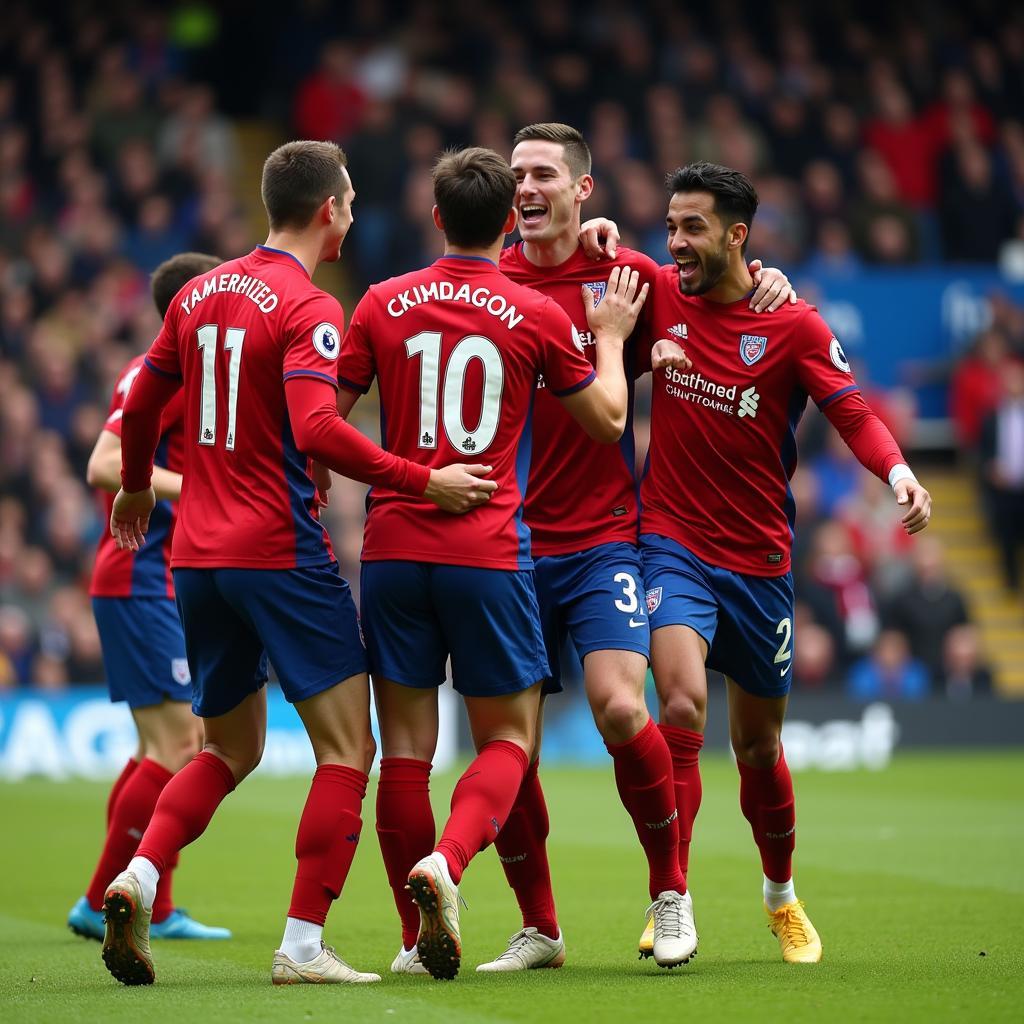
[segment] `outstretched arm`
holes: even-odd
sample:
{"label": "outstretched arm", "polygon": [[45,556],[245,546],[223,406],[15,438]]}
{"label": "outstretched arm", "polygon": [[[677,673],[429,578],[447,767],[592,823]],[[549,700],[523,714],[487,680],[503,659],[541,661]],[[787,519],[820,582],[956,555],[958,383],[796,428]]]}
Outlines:
{"label": "outstretched arm", "polygon": [[871,410],[858,390],[848,394],[824,408],[825,414],[863,466],[891,485],[899,506],[907,508],[901,522],[908,534],[914,534],[924,529],[929,523],[931,511],[931,497],[911,471],[897,443],[880,419]]}

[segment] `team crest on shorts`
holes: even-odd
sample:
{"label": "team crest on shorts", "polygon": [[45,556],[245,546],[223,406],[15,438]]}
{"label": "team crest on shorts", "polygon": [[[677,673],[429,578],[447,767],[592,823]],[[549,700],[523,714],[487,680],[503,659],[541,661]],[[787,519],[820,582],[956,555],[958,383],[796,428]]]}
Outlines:
{"label": "team crest on shorts", "polygon": [[649,615],[653,614],[657,609],[662,601],[663,587],[657,587],[646,590],[646,600],[647,610]]}
{"label": "team crest on shorts", "polygon": [[172,679],[180,685],[185,686],[191,684],[191,678],[189,666],[186,658],[172,658],[171,663],[171,671]]}
{"label": "team crest on shorts", "polygon": [[605,294],[607,286],[607,281],[601,281],[597,282],[587,282],[584,286],[590,290],[593,296],[595,308],[599,304]]}
{"label": "team crest on shorts", "polygon": [[740,355],[746,365],[751,366],[761,359],[765,352],[768,339],[764,336],[756,336],[744,334],[740,338]]}

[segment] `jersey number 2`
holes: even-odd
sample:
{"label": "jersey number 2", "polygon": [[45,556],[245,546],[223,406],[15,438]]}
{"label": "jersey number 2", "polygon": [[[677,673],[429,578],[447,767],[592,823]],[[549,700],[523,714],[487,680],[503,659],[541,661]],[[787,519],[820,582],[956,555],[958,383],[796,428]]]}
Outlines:
{"label": "jersey number 2", "polygon": [[[424,331],[406,340],[405,345],[408,358],[420,357],[420,418],[417,444],[420,449],[437,449],[439,404],[444,429],[452,446],[478,456],[493,443],[499,423],[504,370],[500,352],[491,340],[479,335],[466,336],[457,343],[450,354],[441,384],[441,366],[442,332]],[[480,418],[474,430],[467,429],[463,420],[463,398],[468,367],[475,360],[479,361],[483,372],[483,380]]]}
{"label": "jersey number 2", "polygon": [[[208,324],[197,329],[197,344],[202,356],[202,380],[201,385],[199,445],[213,446],[216,442],[217,428],[217,395],[216,366],[218,325]],[[225,447],[228,451],[234,450],[236,437],[236,417],[240,368],[244,338],[246,331],[242,328],[229,328],[225,330],[224,349],[230,353],[227,406],[228,420]]]}

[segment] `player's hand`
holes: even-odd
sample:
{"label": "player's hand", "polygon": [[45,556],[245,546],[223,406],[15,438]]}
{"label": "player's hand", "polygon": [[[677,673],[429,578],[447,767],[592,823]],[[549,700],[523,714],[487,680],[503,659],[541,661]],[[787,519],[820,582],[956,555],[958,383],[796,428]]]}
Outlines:
{"label": "player's hand", "polygon": [[763,268],[761,261],[755,259],[747,266],[755,285],[755,290],[748,307],[757,312],[773,312],[787,302],[796,304],[798,297],[787,277],[782,271],[776,268]]}
{"label": "player's hand", "polygon": [[595,336],[614,337],[623,342],[631,333],[649,290],[648,282],[639,288],[639,273],[628,267],[614,267],[610,273],[605,294],[596,305],[593,291],[586,284],[581,287],[588,323]]}
{"label": "player's hand", "polygon": [[430,477],[424,496],[436,504],[444,511],[460,514],[468,511],[488,501],[499,485],[494,481],[484,477],[492,471],[494,467],[477,464],[453,464],[439,470],[431,470]]}
{"label": "player's hand", "polygon": [[908,478],[895,483],[894,491],[898,505],[903,506],[910,505],[908,509],[901,522],[908,535],[912,535],[924,529],[930,521],[932,502],[930,494],[917,480]]}
{"label": "player's hand", "polygon": [[148,531],[150,516],[156,504],[155,490],[151,487],[145,490],[137,492],[126,492],[121,488],[114,499],[110,521],[110,529],[118,550],[138,551],[145,542],[145,535]]}
{"label": "player's hand", "polygon": [[656,371],[670,366],[685,370],[692,369],[692,363],[681,346],[672,339],[660,339],[652,346],[651,355],[651,362],[652,370]]}
{"label": "player's hand", "polygon": [[582,224],[579,235],[579,240],[582,245],[586,256],[591,260],[614,259],[620,237],[616,222],[605,218],[594,218]]}
{"label": "player's hand", "polygon": [[311,477],[315,486],[315,493],[313,501],[315,511],[327,508],[329,504],[329,492],[333,482],[333,477],[329,468],[314,460],[311,469]]}

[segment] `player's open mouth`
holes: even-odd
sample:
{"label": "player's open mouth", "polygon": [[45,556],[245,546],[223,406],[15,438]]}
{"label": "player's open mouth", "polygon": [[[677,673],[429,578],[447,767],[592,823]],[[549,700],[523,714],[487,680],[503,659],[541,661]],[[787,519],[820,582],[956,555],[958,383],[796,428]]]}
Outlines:
{"label": "player's open mouth", "polygon": [[522,204],[520,207],[520,216],[523,223],[527,225],[539,223],[547,213],[547,207],[537,204]]}
{"label": "player's open mouth", "polygon": [[677,258],[676,261],[681,281],[686,281],[692,279],[700,269],[700,260],[696,257],[685,257],[683,258]]}

